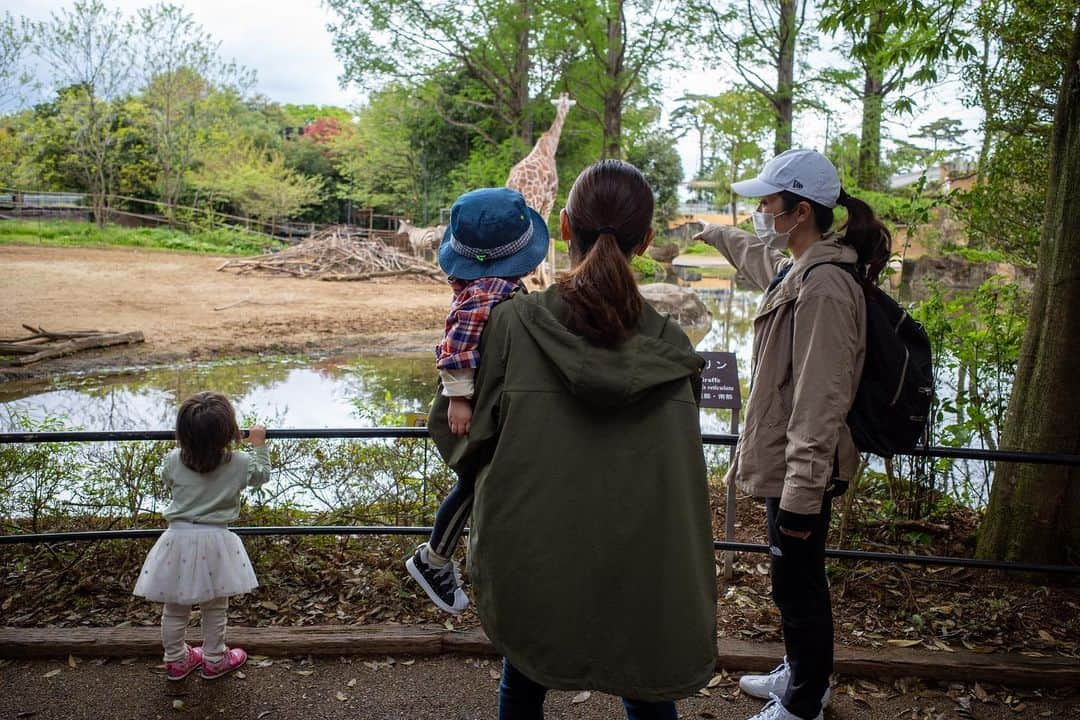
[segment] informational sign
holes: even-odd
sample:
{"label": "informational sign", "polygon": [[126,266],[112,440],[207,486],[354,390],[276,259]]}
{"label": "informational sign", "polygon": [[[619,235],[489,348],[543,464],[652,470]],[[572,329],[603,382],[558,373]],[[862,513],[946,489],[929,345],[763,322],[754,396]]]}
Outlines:
{"label": "informational sign", "polygon": [[726,352],[703,352],[699,354],[707,361],[702,372],[702,392],[701,407],[713,408],[736,409],[741,408],[741,393],[738,375],[737,360],[734,353]]}
{"label": "informational sign", "polygon": [[407,427],[425,427],[428,417],[427,413],[415,412],[405,412],[405,422]]}

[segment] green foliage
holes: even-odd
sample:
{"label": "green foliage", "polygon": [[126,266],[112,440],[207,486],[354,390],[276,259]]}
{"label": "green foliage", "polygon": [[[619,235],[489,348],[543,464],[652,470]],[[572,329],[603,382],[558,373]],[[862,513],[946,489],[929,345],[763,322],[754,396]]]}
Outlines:
{"label": "green foliage", "polygon": [[642,282],[653,282],[661,280],[666,276],[666,272],[662,264],[647,255],[633,256],[631,266]]}
{"label": "green foliage", "polygon": [[774,114],[761,94],[747,87],[738,87],[716,96],[690,95],[680,99],[681,104],[672,114],[672,122],[679,126],[696,130],[699,135],[699,151],[701,162],[699,177],[713,180],[717,184],[711,193],[716,204],[727,204],[730,200],[730,184],[746,176],[748,171],[756,171],[762,162],[763,150],[761,144],[774,126]]}
{"label": "green foliage", "polygon": [[677,214],[678,206],[678,186],[683,176],[681,160],[675,147],[674,138],[657,128],[647,130],[627,143],[625,159],[640,169],[652,187],[655,196],[654,227],[664,229]]}
{"label": "green foliage", "polygon": [[[925,328],[931,340],[935,361],[936,388],[928,444],[960,447],[980,446],[992,449],[998,449],[1027,318],[1030,297],[1017,286],[998,278],[991,278],[976,289],[949,295],[937,290],[911,310],[912,314]],[[972,475],[969,464],[941,457],[930,465],[930,478],[940,478],[943,488],[977,502],[986,502],[990,468],[985,468],[981,479]]]}
{"label": "green foliage", "polygon": [[1005,263],[1009,261],[1006,255],[1002,251],[991,249],[983,249],[967,247],[948,247],[944,249],[945,254],[956,256],[961,258],[970,263]]}
{"label": "green foliage", "polygon": [[217,146],[205,148],[199,170],[189,173],[188,180],[193,188],[209,196],[214,203],[226,203],[237,208],[247,216],[272,222],[286,219],[319,202],[322,192],[322,179],[302,175],[287,167],[282,154],[272,150],[261,150],[250,142],[240,141],[227,146]]}
{"label": "green foliage", "polygon": [[886,116],[894,112],[911,114],[916,104],[908,89],[937,83],[951,60],[967,60],[976,54],[960,21],[967,0],[935,0],[931,2],[908,3],[891,0],[824,0],[818,28],[832,36],[843,35],[843,50],[855,62],[858,72],[845,69],[822,73],[823,80],[846,90],[849,95],[863,103],[858,176],[860,187],[879,190],[885,184],[881,166],[881,125]]}
{"label": "green foliage", "polygon": [[266,236],[240,230],[221,228],[191,234],[169,228],[124,228],[113,225],[98,226],[74,221],[32,221],[10,220],[0,222],[0,243],[36,244],[54,246],[91,247],[121,246],[230,255],[254,255],[271,248],[283,247],[280,243]]}
{"label": "green foliage", "polygon": [[983,141],[979,154],[978,184],[959,198],[958,213],[968,226],[971,245],[997,249],[1015,261],[1034,264],[1045,210],[1047,182],[1050,171],[1050,128],[1072,37],[1076,3],[1069,0],[981,0],[973,17],[973,30],[982,43],[983,53],[964,64],[963,75],[968,92],[967,104],[979,106],[984,111]]}
{"label": "green foliage", "polygon": [[719,255],[720,253],[715,247],[703,242],[699,241],[687,247],[682,251],[684,254],[699,255]]}
{"label": "green foliage", "polygon": [[[71,446],[63,443],[39,443],[35,444],[0,444],[0,520],[10,527],[15,517],[28,519],[32,532],[44,530],[50,519],[64,511],[63,495],[81,479],[84,467],[70,452]],[[63,429],[63,418],[36,419],[23,415],[14,415],[8,419],[14,425],[28,432],[54,431]]]}

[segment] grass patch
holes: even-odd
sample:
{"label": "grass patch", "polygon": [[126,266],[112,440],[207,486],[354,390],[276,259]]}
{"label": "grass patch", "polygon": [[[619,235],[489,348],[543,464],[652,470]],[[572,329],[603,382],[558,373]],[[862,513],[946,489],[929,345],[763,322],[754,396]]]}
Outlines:
{"label": "grass patch", "polygon": [[718,255],[721,253],[716,248],[704,242],[699,241],[696,243],[689,246],[681,252],[685,254],[696,255]]}
{"label": "grass patch", "polygon": [[699,267],[693,268],[704,278],[731,279],[735,277],[736,273],[735,267],[727,266],[721,266],[719,267]]}
{"label": "grass patch", "polygon": [[34,221],[30,220],[0,220],[0,244],[20,244],[65,247],[126,247],[227,255],[248,255],[259,254],[268,248],[275,249],[283,247],[283,243],[258,235],[242,231],[222,228],[191,233],[171,228],[126,228],[110,224],[100,227],[92,223],[67,220]]}

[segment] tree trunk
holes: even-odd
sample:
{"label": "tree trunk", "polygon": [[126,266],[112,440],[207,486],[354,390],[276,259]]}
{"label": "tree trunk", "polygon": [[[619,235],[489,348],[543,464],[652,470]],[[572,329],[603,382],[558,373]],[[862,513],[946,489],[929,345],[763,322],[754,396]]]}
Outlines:
{"label": "tree trunk", "polygon": [[[1029,316],[1002,441],[1007,449],[1080,454],[1080,402],[1080,375],[1075,368],[1075,343],[1080,334],[1080,203],[1074,201],[1080,193],[1080,19],[1078,15],[1055,113],[1046,208],[1039,250],[1038,268]],[[977,550],[978,557],[1021,561],[1073,564],[1080,562],[1080,467],[999,463]]]}
{"label": "tree trunk", "polygon": [[862,101],[862,120],[857,173],[858,184],[860,188],[875,190],[882,189],[880,174],[881,128],[884,100],[882,89],[883,80],[881,70],[876,69],[867,69],[864,86],[864,95]]}
{"label": "tree trunk", "polygon": [[531,5],[531,0],[518,0],[521,26],[519,30],[516,52],[514,76],[515,89],[514,110],[519,120],[520,136],[523,142],[524,147],[529,148],[534,144],[532,116],[528,113],[530,70],[530,36],[533,11]]}
{"label": "tree trunk", "polygon": [[[862,115],[857,177],[859,187],[872,190],[883,189],[880,174],[881,136],[881,128],[884,106],[884,69],[877,59],[869,59],[864,68],[864,88],[862,100]],[[879,37],[883,34],[884,23],[880,10],[871,17],[867,31],[868,38]]]}
{"label": "tree trunk", "polygon": [[616,11],[607,18],[607,34],[606,77],[604,102],[603,133],[603,158],[621,158],[621,119],[623,87],[624,38],[623,33],[625,19],[623,0],[617,0],[614,4]]}
{"label": "tree trunk", "polygon": [[776,129],[774,145],[774,153],[779,154],[791,148],[793,141],[793,107],[795,50],[797,27],[796,18],[797,0],[780,0],[780,12],[778,24],[780,45],[779,59],[777,67],[777,89],[774,102],[776,113]]}
{"label": "tree trunk", "polygon": [[729,158],[731,158],[731,167],[729,187],[729,195],[731,218],[731,222],[732,226],[737,225],[736,199],[736,195],[732,187],[737,179],[737,166],[734,160],[735,156],[735,148],[733,145],[729,150]]}

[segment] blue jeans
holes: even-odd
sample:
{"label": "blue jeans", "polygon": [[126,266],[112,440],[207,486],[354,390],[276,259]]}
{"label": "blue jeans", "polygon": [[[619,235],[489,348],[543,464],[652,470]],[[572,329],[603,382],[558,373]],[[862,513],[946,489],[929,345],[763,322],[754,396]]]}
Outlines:
{"label": "blue jeans", "polygon": [[[502,677],[500,682],[498,720],[543,720],[543,705],[548,688],[529,679],[504,659]],[[649,702],[622,698],[628,720],[677,720],[675,701]]]}

